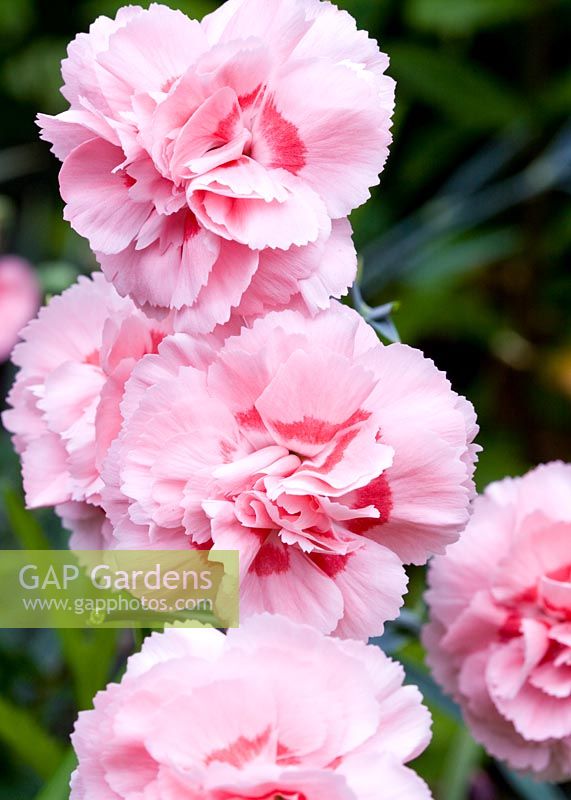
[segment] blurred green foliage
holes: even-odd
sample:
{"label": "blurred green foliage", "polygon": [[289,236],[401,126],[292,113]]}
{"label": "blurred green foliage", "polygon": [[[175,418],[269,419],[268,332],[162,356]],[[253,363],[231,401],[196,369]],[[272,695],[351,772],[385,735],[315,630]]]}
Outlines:
{"label": "blurred green foliage", "polygon": [[[559,458],[571,461],[571,277],[570,272],[571,220],[571,69],[568,58],[571,27],[571,0],[344,0],[339,4],[351,12],[391,56],[391,73],[398,81],[393,151],[371,202],[353,214],[356,241],[364,257],[362,293],[369,306],[399,300],[394,319],[403,340],[424,350],[477,406],[484,449],[477,477],[480,487],[507,474],[520,474],[535,463]],[[38,140],[33,118],[39,110],[54,113],[65,107],[59,92],[59,63],[68,41],[101,13],[114,14],[121,3],[110,0],[0,0],[0,251],[20,253],[37,265],[46,295],[56,293],[96,266],[87,246],[62,219],[55,160]],[[95,690],[116,673],[133,644],[132,638],[45,631],[32,635],[22,632],[0,632],[0,800],[64,800],[73,757],[64,749],[77,709],[87,706]],[[441,696],[424,671],[422,650],[414,632],[400,624],[390,627],[383,643],[408,663],[412,680],[420,682],[434,715],[434,742],[417,764],[440,800],[502,800],[515,797],[548,800],[564,796],[558,789],[521,782],[490,762],[464,731],[454,708]],[[30,514],[22,509],[17,463],[5,435],[0,442],[0,545],[5,546],[65,546],[66,538],[50,513]],[[414,570],[408,607],[422,619],[423,570]],[[192,16],[201,16],[217,6],[212,0],[168,0]],[[0,391],[4,396],[12,376],[10,366],[0,371]]]}

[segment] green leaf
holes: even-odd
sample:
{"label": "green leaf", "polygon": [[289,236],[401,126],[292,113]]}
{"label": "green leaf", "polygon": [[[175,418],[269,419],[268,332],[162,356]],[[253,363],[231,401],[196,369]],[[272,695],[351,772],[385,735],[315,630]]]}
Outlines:
{"label": "green leaf", "polygon": [[62,81],[60,71],[60,63],[66,52],[66,41],[63,39],[47,38],[32,38],[24,48],[5,61],[0,76],[5,89],[13,97],[20,101],[30,102],[40,110],[47,113],[57,113],[65,107],[65,101],[59,92]]}
{"label": "green leaf", "polygon": [[38,522],[30,512],[26,511],[21,493],[12,489],[6,489],[3,495],[5,511],[12,531],[18,540],[22,548],[28,550],[47,550],[51,549],[51,545]]}
{"label": "green leaf", "polygon": [[116,658],[118,630],[99,630],[59,629],[57,632],[62,646],[64,657],[73,677],[76,698],[79,709],[83,710],[91,707],[96,693],[105,686],[109,679],[111,668]]}
{"label": "green leaf", "polygon": [[407,282],[412,285],[437,286],[457,277],[465,275],[479,268],[485,268],[494,263],[512,256],[522,244],[519,231],[509,228],[499,230],[483,231],[473,235],[454,239],[449,237],[434,240],[430,245],[420,250],[408,263],[406,269]]}
{"label": "green leaf", "polygon": [[78,271],[76,266],[66,261],[52,261],[48,262],[41,262],[38,266],[39,275],[41,282],[43,292],[47,295],[59,294],[66,289],[77,280],[78,275]]}
{"label": "green leaf", "polygon": [[68,800],[70,790],[69,786],[71,774],[75,768],[77,762],[74,751],[69,749],[53,776],[40,792],[36,795],[35,800]]}
{"label": "green leaf", "polygon": [[547,87],[541,99],[543,106],[551,113],[567,117],[571,106],[571,69],[556,78],[551,85]]}
{"label": "green leaf", "polygon": [[437,177],[448,175],[451,163],[456,163],[458,156],[467,150],[473,139],[465,130],[450,125],[446,119],[441,124],[424,129],[417,129],[403,148],[399,177],[404,190],[413,197],[418,196],[419,190]]}
{"label": "green leaf", "polygon": [[383,27],[387,19],[392,12],[395,0],[384,0],[381,2],[371,2],[371,0],[338,0],[335,4],[340,8],[348,11],[357,21],[359,28],[369,31],[374,30],[378,30]]}
{"label": "green leaf", "polygon": [[63,755],[63,747],[50,734],[46,733],[34,718],[27,711],[17,707],[0,697],[0,738],[24,763],[30,767],[42,778],[50,778],[54,771],[54,765],[59,763]]}
{"label": "green leaf", "polygon": [[426,671],[407,658],[401,658],[401,663],[405,670],[407,683],[412,684],[417,686],[427,702],[435,706],[450,718],[458,722],[462,722],[462,716],[459,708],[454,701],[444,694],[440,688]]}
{"label": "green leaf", "polygon": [[8,181],[38,172],[44,169],[47,162],[45,150],[41,144],[33,143],[7,148],[0,152],[0,183],[4,183]]}
{"label": "green leaf", "polygon": [[502,84],[493,76],[483,71],[474,64],[466,63],[432,48],[414,44],[399,42],[388,48],[391,59],[391,74],[411,95],[436,108],[459,124],[471,129],[481,131],[492,131],[513,124],[515,118],[525,118],[528,114],[528,104],[510,89]]}
{"label": "green leaf", "polygon": [[515,19],[525,17],[534,11],[535,4],[529,0],[408,0],[405,10],[405,16],[410,25],[420,30],[446,35],[467,35],[482,29],[506,22],[513,22]]}
{"label": "green leaf", "polygon": [[32,0],[20,0],[16,3],[12,0],[0,0],[0,31],[2,42],[8,43],[27,34],[34,20],[34,10]]}
{"label": "green leaf", "polygon": [[441,782],[443,790],[442,800],[463,800],[468,797],[471,781],[477,767],[484,758],[484,752],[481,746],[474,741],[467,729],[462,727],[454,739],[448,753],[444,767],[444,774]]}
{"label": "green leaf", "polygon": [[[200,19],[205,15],[215,10],[220,3],[215,0],[162,0],[163,4],[182,11],[188,16],[195,19]],[[86,24],[90,24],[94,19],[100,15],[105,15],[110,17],[114,17],[119,9],[125,5],[125,0],[90,0],[82,6],[81,15]],[[147,8],[150,4],[150,0],[146,0],[139,5]]]}

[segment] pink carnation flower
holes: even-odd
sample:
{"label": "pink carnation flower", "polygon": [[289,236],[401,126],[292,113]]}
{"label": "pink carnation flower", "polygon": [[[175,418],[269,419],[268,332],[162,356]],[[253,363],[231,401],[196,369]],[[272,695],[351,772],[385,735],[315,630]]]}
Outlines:
{"label": "pink carnation flower", "polygon": [[476,502],[474,514],[461,540],[433,562],[430,572],[430,590],[427,595],[432,619],[424,634],[434,675],[459,703],[476,738],[494,755],[518,770],[531,772],[547,780],[569,780],[571,776],[571,465],[554,463],[536,468],[521,479],[508,479],[492,484]]}
{"label": "pink carnation flower", "polygon": [[21,456],[25,491],[28,507],[57,506],[66,525],[78,534],[71,544],[80,548],[102,546],[110,537],[110,528],[101,510],[93,507],[99,505],[101,487],[100,466],[109,446],[117,434],[121,424],[120,403],[125,383],[137,361],[145,354],[154,352],[165,333],[172,331],[167,320],[160,323],[146,318],[129,299],[121,298],[101,274],[95,274],[92,280],[81,276],[78,283],[50,302],[21,334],[23,340],[14,350],[13,359],[19,370],[8,400],[12,408],[3,414],[4,425],[13,435],[14,446]]}
{"label": "pink carnation flower", "polygon": [[35,314],[40,304],[40,291],[36,275],[32,267],[25,261],[15,256],[0,257],[0,363],[7,359],[16,343],[21,330]]}
{"label": "pink carnation flower", "polygon": [[186,330],[205,332],[228,320],[233,308],[244,316],[286,306],[298,294],[312,312],[328,306],[330,295],[340,297],[355,278],[356,259],[346,215],[367,200],[387,157],[395,83],[384,74],[389,60],[345,12],[317,0],[230,0],[200,23],[162,5],[152,4],[147,11],[132,5],[120,10],[115,20],[102,17],[71,43],[62,71],[69,109],[56,117],[41,115],[42,137],[52,143],[55,155],[63,161],[60,181],[67,221],[91,242],[105,273],[122,295],[130,295],[141,307],[182,309]]}
{"label": "pink carnation flower", "polygon": [[295,311],[272,312],[223,344],[208,344],[181,333],[165,339],[156,355],[142,359],[129,381],[122,406],[125,422],[104,466],[103,504],[114,527],[115,542],[120,548],[214,547],[240,550],[243,616],[267,610],[307,622],[324,632],[361,639],[381,633],[383,622],[397,615],[407,583],[402,562],[424,563],[430,554],[443,552],[466,524],[473,490],[472,477],[476,449],[471,443],[477,430],[472,406],[452,391],[448,380],[420,352],[399,344],[384,347],[357,313],[337,303],[315,317]]}
{"label": "pink carnation flower", "polygon": [[126,800],[137,797],[175,800],[236,798],[330,800],[368,800],[379,795],[381,785],[383,800],[429,800],[432,794],[422,780],[406,764],[425,749],[430,739],[430,717],[415,686],[403,686],[403,670],[378,649],[360,642],[329,639],[307,625],[297,625],[279,616],[261,615],[225,635],[212,629],[173,628],[147,639],[141,652],[131,657],[124,678],[96,696],[94,710],[81,712],[72,738],[79,764],[72,778],[71,800]]}

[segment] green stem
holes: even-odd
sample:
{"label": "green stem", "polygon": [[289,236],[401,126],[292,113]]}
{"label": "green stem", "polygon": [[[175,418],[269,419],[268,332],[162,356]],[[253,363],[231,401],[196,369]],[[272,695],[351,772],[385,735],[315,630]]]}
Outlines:
{"label": "green stem", "polygon": [[470,783],[476,769],[482,760],[484,753],[481,747],[474,741],[466,728],[462,727],[452,745],[449,751],[444,770],[442,800],[464,800],[469,794]]}

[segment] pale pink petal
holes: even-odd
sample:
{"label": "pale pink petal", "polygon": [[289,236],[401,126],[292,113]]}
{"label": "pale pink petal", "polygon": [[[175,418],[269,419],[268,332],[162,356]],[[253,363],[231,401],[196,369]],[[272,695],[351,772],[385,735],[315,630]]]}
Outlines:
{"label": "pale pink petal", "polygon": [[241,582],[241,605],[242,613],[248,616],[265,611],[276,614],[285,614],[293,620],[306,623],[326,632],[332,632],[343,614],[343,599],[341,593],[334,583],[299,549],[283,546],[276,537],[264,544],[253,563],[249,573]]}
{"label": "pale pink petal", "polygon": [[[310,63],[302,60],[271,84],[271,92],[266,97],[266,106],[270,119],[277,115],[294,127],[304,148],[303,155],[296,155],[296,174],[305,180],[324,200],[332,218],[343,217],[370,197],[369,189],[378,183],[380,173],[388,156],[388,149],[391,139],[388,129],[393,102],[384,107],[379,102],[376,83],[366,72],[341,63],[334,64],[317,61]],[[279,162],[279,145],[274,136],[278,128],[270,125],[261,115],[254,137],[256,148],[253,152],[254,158],[269,166]],[[377,142],[374,149],[355,146],[356,142],[373,141]],[[339,125],[340,114],[344,124]]]}
{"label": "pale pink petal", "polygon": [[60,186],[63,199],[67,204],[64,215],[78,233],[88,238],[93,249],[109,254],[118,253],[130,244],[149,215],[150,203],[135,203],[129,197],[129,178],[123,172],[113,172],[122,162],[122,150],[99,139],[94,139],[78,146],[67,158],[60,174]]}
{"label": "pale pink petal", "polygon": [[549,695],[558,698],[568,698],[571,694],[571,666],[567,665],[556,666],[554,663],[544,663],[535,669],[530,679],[531,685]]}
{"label": "pale pink petal", "polygon": [[97,60],[110,76],[103,88],[108,92],[115,90],[115,102],[125,107],[129,107],[129,97],[134,94],[167,91],[175,80],[181,76],[206,48],[206,40],[198,22],[191,20],[181,12],[159,4],[152,4],[150,8],[137,15],[111,35],[108,48]]}
{"label": "pale pink petal", "polygon": [[352,229],[347,219],[333,221],[331,236],[327,239],[316,270],[310,276],[302,278],[299,285],[301,297],[311,312],[329,308],[331,297],[338,298],[344,296],[355,280],[357,272],[357,258],[355,249],[352,239]]}
{"label": "pale pink petal", "polygon": [[69,544],[71,550],[107,550],[112,543],[112,531],[111,524],[101,509],[83,502],[69,502],[56,506],[56,512],[61,519],[63,525],[71,534]]}
{"label": "pale pink petal", "polygon": [[[242,135],[244,131],[241,108],[236,94],[229,86],[220,89],[208,98],[189,119],[181,130],[174,144],[173,153],[170,167],[174,175],[187,177],[213,169],[223,164],[241,157],[245,141]],[[237,146],[233,150],[231,146],[235,139]]]}
{"label": "pale pink petal", "polygon": [[78,112],[69,110],[54,117],[42,114],[38,115],[37,122],[40,127],[40,138],[52,145],[51,150],[61,162],[78,146],[97,137],[92,128],[85,124],[89,120],[78,119]]}
{"label": "pale pink petal", "polygon": [[329,234],[331,223],[319,196],[301,181],[283,170],[267,170],[251,158],[243,158],[232,165],[214,169],[202,177],[193,179],[189,185],[189,205],[203,225],[220,236],[245,244],[254,249],[273,248],[288,249],[291,245],[301,246],[316,241],[320,236]]}
{"label": "pale pink petal", "polygon": [[371,636],[382,636],[385,621],[396,618],[402,605],[408,581],[400,559],[393,552],[372,542],[366,542],[347,557],[330,555],[314,555],[312,559],[325,573],[331,577],[343,595],[344,614],[333,634],[345,638],[366,639]]}
{"label": "pale pink petal", "polygon": [[62,61],[62,76],[64,80],[63,95],[71,103],[80,103],[83,97],[100,106],[102,110],[110,110],[102,95],[100,82],[101,70],[96,58],[108,48],[110,36],[117,30],[139,15],[142,11],[142,7],[134,6],[127,6],[119,10],[115,20],[102,16],[98,17],[90,27],[88,34],[82,32],[68,45],[68,57]]}
{"label": "pale pink petal", "polygon": [[183,309],[177,314],[176,325],[177,329],[195,333],[206,333],[213,330],[215,326],[224,324],[230,320],[232,309],[238,306],[252,279],[258,264],[258,253],[242,245],[231,242],[222,241],[220,247],[220,254],[214,266],[209,280],[199,293],[196,303],[191,307]]}
{"label": "pale pink petal", "polygon": [[340,765],[338,772],[345,777],[353,796],[365,800],[377,800],[379,796],[379,785],[383,786],[383,800],[431,800],[432,795],[426,783],[414,772],[392,757],[385,755],[380,757],[369,753],[352,755]]}
{"label": "pale pink petal", "polygon": [[174,659],[180,659],[196,657],[213,661],[221,656],[224,650],[224,638],[221,632],[212,628],[194,629],[174,627],[165,629],[164,633],[153,633],[144,640],[141,650],[130,657],[128,663],[128,672],[129,678],[136,678],[146,673],[158,664],[164,663]]}
{"label": "pale pink petal", "polygon": [[[99,254],[102,270],[123,296],[130,296],[141,306],[147,302],[156,307],[186,308],[193,305],[199,296],[202,288],[206,286],[216,261],[223,256],[224,243],[207,231],[197,226],[192,214],[187,211],[182,211],[171,216],[167,227],[161,223],[161,239],[154,241],[140,249],[138,243],[132,243],[127,249],[116,255]],[[242,261],[249,261],[250,256],[248,252]],[[149,219],[160,219],[157,214],[153,214]]]}
{"label": "pale pink petal", "polygon": [[[211,46],[208,51],[201,56],[196,65],[196,72],[200,74],[208,74],[211,81],[213,90],[226,87],[232,88],[239,100],[241,108],[247,113],[256,108],[259,97],[263,94],[266,83],[274,67],[274,54],[265,41],[249,36],[245,38],[219,42]],[[205,17],[203,28],[207,25]]]}
{"label": "pale pink petal", "polygon": [[67,467],[67,454],[61,442],[55,434],[46,434],[41,437],[30,442],[22,456],[22,469],[27,508],[36,508],[64,503],[71,499],[71,483]]}
{"label": "pale pink petal", "polygon": [[276,50],[280,59],[287,56],[310,26],[306,18],[306,2],[291,2],[291,0],[277,0],[270,6],[263,0],[231,0],[203,19],[203,26],[210,42],[226,42],[254,37],[266,43]]}
{"label": "pale pink petal", "polygon": [[527,683],[513,700],[504,699],[493,694],[495,705],[503,716],[512,722],[517,732],[526,740],[540,742],[551,739],[558,740],[571,735],[571,698],[554,697]]}
{"label": "pale pink petal", "polygon": [[332,353],[320,359],[317,366],[314,354],[297,351],[282,365],[265,390],[256,401],[255,405],[266,427],[273,435],[276,442],[304,456],[315,456],[341,430],[368,419],[371,415],[363,407],[374,386],[372,375],[347,360]]}
{"label": "pale pink petal", "polygon": [[329,58],[336,62],[349,62],[372,71],[380,78],[380,90],[383,96],[391,99],[394,94],[394,82],[383,75],[389,64],[389,60],[385,53],[380,52],[376,41],[370,38],[366,31],[358,30],[356,22],[350,14],[332,4],[312,0],[306,3],[305,14],[312,23],[308,30],[296,46],[292,56],[301,59],[314,57],[317,52],[321,58]]}

